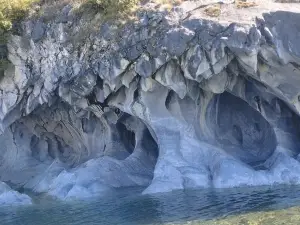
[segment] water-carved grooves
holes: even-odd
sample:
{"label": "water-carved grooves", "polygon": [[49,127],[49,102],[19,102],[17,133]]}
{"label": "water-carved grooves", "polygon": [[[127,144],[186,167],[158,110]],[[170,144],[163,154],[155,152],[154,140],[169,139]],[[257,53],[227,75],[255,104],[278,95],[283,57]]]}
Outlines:
{"label": "water-carved grooves", "polygon": [[[19,191],[23,188],[64,199],[95,195],[102,191],[121,187],[144,186],[144,194],[188,188],[211,187],[217,188],[250,185],[267,185],[281,183],[300,183],[299,147],[300,141],[300,106],[298,89],[300,82],[298,38],[287,38],[287,26],[291,29],[289,35],[299,32],[285,22],[300,18],[297,14],[280,12],[264,15],[265,20],[256,26],[233,24],[229,26],[197,18],[176,21],[162,13],[154,12],[140,17],[135,25],[126,25],[118,30],[110,26],[104,26],[74,49],[71,40],[72,34],[89,21],[82,18],[67,24],[50,21],[46,27],[41,20],[26,24],[26,33],[10,37],[7,56],[11,59],[11,65],[0,82],[0,124],[4,131],[0,136],[0,181],[6,182]],[[269,30],[277,41],[283,44],[269,45],[261,29]],[[30,35],[40,31],[46,35],[32,43]],[[292,44],[297,47],[287,49]],[[115,38],[122,36],[122,40]]]}

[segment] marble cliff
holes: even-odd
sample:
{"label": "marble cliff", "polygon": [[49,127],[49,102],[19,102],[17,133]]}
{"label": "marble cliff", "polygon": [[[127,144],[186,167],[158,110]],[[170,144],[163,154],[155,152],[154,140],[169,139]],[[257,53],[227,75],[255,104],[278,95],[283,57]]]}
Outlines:
{"label": "marble cliff", "polygon": [[88,197],[121,187],[142,186],[146,194],[189,188],[217,188],[253,185],[300,184],[300,13],[287,11],[264,12],[256,20],[245,22],[220,21],[203,17],[178,7],[171,12],[144,11],[139,14],[137,20],[120,27],[108,22],[96,26],[97,15],[83,15],[75,17],[71,7],[66,4],[53,19],[35,17],[21,22],[18,33],[11,36],[6,46],[1,47],[1,53],[12,62],[0,78],[0,159],[1,201],[30,202],[30,198],[21,192],[25,189],[63,199]]}

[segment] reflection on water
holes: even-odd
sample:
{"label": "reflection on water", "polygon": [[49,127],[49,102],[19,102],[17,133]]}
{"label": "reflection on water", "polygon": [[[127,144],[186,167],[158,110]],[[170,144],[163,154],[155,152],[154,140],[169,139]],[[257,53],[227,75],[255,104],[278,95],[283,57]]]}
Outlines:
{"label": "reflection on water", "polygon": [[[279,211],[273,211],[300,205],[300,187],[277,186],[272,188],[268,187],[252,188],[227,189],[209,190],[194,190],[176,191],[153,196],[140,194],[141,190],[132,189],[124,190],[100,198],[83,201],[76,201],[65,203],[54,201],[44,200],[32,206],[9,208],[0,207],[0,224],[23,225],[92,225],[96,224],[107,225],[121,224],[128,225],[159,224],[289,224],[287,223],[277,223],[278,221],[258,223],[264,218],[270,221],[279,215],[281,220],[288,222],[291,217],[295,218],[299,218],[299,208],[295,208]],[[286,214],[290,216],[284,216]]]}

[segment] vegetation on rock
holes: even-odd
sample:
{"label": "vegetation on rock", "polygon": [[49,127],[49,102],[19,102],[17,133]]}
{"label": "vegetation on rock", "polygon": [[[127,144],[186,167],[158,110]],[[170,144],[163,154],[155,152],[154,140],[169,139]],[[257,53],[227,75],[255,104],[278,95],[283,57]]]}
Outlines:
{"label": "vegetation on rock", "polygon": [[[52,1],[46,0],[0,0],[0,47],[5,45],[8,37],[13,27],[14,22],[18,22],[22,20],[29,12],[31,8],[33,3],[38,3],[42,4],[51,5],[56,3],[59,1],[51,0]],[[103,12],[104,16],[108,18],[114,18],[126,16],[130,15],[130,12],[135,9],[140,0],[70,0],[68,1],[64,1],[74,5],[77,4],[81,5],[83,10],[87,7],[94,10]],[[3,54],[0,54],[0,75],[2,75],[9,62],[6,57],[3,57]]]}
{"label": "vegetation on rock", "polygon": [[[37,1],[38,0],[0,0],[0,50],[1,52],[1,49],[5,49],[5,44],[9,34],[9,32],[12,28],[15,21],[18,21],[22,19],[26,15],[30,8],[33,3]],[[0,76],[1,77],[9,63],[5,55],[0,52]]]}
{"label": "vegetation on rock", "polygon": [[26,14],[30,8],[31,4],[37,1],[38,0],[0,0],[0,29],[6,31],[11,29],[12,27],[13,21],[19,20],[23,18]]}
{"label": "vegetation on rock", "polygon": [[134,10],[139,2],[141,1],[139,0],[87,0],[86,3],[87,4],[94,6],[99,9],[103,11],[106,16],[111,17],[119,15],[125,15]]}

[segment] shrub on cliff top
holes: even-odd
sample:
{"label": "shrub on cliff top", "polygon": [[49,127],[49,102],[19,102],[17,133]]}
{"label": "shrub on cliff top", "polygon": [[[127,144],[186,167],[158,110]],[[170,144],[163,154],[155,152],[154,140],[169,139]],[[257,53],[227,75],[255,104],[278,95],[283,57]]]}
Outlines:
{"label": "shrub on cliff top", "polygon": [[[12,27],[13,22],[16,21],[20,20],[26,15],[30,8],[31,4],[37,1],[38,0],[0,0],[0,50],[1,51],[1,47],[6,44],[7,38],[9,34]],[[4,53],[0,51],[0,78],[3,76],[5,70],[9,64],[9,62]]]}
{"label": "shrub on cliff top", "polygon": [[0,0],[0,29],[7,31],[11,29],[13,21],[22,19],[26,14],[30,8],[31,4],[37,1],[38,0]]}
{"label": "shrub on cliff top", "polygon": [[101,10],[104,12],[105,16],[109,17],[124,16],[128,15],[128,13],[134,10],[139,2],[141,1],[139,0],[86,0],[86,5],[90,5],[92,6],[96,9]]}

